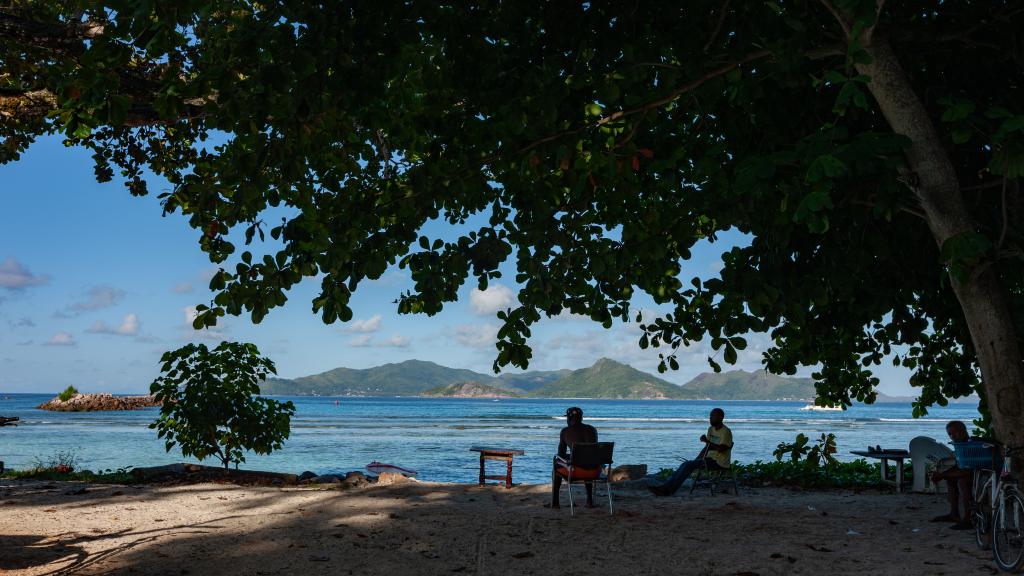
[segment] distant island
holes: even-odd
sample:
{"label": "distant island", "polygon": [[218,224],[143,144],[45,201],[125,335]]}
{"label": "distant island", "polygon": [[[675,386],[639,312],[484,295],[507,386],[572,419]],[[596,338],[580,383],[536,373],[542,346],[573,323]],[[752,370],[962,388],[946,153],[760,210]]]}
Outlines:
{"label": "distant island", "polygon": [[590,367],[576,370],[535,371],[517,374],[487,375],[468,370],[445,367],[432,362],[413,360],[366,369],[339,368],[319,374],[293,379],[270,379],[262,385],[261,393],[271,395],[347,396],[417,396],[440,397],[508,398],[680,399],[785,400],[812,401],[815,396],[813,380],[805,378],[787,378],[771,375],[762,371],[748,372],[737,370],[715,374],[701,374],[682,387],[619,362],[603,358]]}
{"label": "distant island", "polygon": [[[366,369],[338,368],[318,374],[292,379],[272,378],[262,384],[261,393],[269,395],[312,396],[412,396],[466,398],[559,398],[673,400],[680,399],[703,400],[814,401],[816,394],[813,379],[776,376],[761,370],[753,371],[734,370],[720,373],[702,373],[685,384],[677,385],[614,360],[602,358],[589,367],[576,370],[533,371],[515,374],[488,375],[465,369],[449,368],[429,361],[411,360]],[[879,395],[876,401],[910,402],[914,398]],[[976,402],[977,398],[966,398],[953,401]]]}
{"label": "distant island", "polygon": [[117,396],[107,393],[99,393],[87,394],[75,393],[66,400],[62,400],[60,395],[36,407],[39,409],[52,411],[69,412],[136,410],[161,405],[152,395],[136,396]]}

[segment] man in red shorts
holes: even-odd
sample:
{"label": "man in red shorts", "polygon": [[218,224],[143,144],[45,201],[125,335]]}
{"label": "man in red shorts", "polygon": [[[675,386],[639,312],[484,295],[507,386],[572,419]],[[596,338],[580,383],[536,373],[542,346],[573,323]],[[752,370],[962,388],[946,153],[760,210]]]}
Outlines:
{"label": "man in red shorts", "polygon": [[[598,433],[594,427],[583,423],[583,411],[577,407],[570,407],[566,412],[567,426],[561,430],[557,454],[554,458],[552,476],[552,493],[551,508],[559,508],[559,491],[563,480],[568,474],[568,457],[573,445],[578,442],[583,443],[593,443],[598,441]],[[593,507],[593,482],[586,482],[587,507]]]}

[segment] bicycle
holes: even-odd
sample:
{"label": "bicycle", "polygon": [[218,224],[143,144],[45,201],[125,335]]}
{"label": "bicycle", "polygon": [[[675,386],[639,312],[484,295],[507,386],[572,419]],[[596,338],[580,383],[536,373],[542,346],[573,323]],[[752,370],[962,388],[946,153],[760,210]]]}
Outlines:
{"label": "bicycle", "polygon": [[[1020,492],[1018,480],[1011,474],[1011,454],[1022,448],[1021,447],[1004,449],[1002,469],[998,470],[979,467],[974,467],[974,509],[972,513],[972,522],[975,526],[976,544],[983,550],[992,549],[995,562],[1000,570],[1012,573],[1024,572],[1024,495]],[[999,447],[991,443],[979,443],[984,450],[993,451]]]}

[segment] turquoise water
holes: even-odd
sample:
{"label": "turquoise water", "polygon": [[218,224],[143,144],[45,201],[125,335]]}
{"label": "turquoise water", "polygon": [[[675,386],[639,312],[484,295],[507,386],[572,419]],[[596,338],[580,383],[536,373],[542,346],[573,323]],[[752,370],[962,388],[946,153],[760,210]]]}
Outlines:
{"label": "turquoise water", "polygon": [[[713,406],[722,406],[735,438],[734,459],[744,462],[772,459],[771,452],[780,441],[792,441],[799,431],[814,437],[824,432],[836,433],[840,459],[854,459],[848,451],[875,445],[905,448],[912,437],[924,435],[945,441],[944,424],[951,419],[969,421],[977,416],[974,405],[961,404],[935,410],[925,419],[912,419],[910,404],[894,403],[855,406],[844,412],[802,411],[803,402],[575,400],[291,397],[297,408],[290,437],[282,450],[269,456],[249,456],[244,468],[291,472],[307,470],[323,473],[362,469],[373,459],[416,469],[423,480],[467,482],[475,481],[479,464],[469,446],[482,445],[521,448],[527,455],[514,459],[515,482],[546,482],[550,475],[550,458],[556,448],[565,408],[576,404],[585,410],[585,421],[598,428],[601,440],[615,442],[616,464],[647,464],[654,469],[678,465],[678,457],[693,457],[701,448],[697,440],[707,427],[707,414]],[[62,413],[34,409],[51,395],[0,394],[0,415],[22,417],[21,426],[0,428],[0,457],[10,469],[29,466],[37,459],[45,461],[59,451],[74,451],[80,468],[100,469],[182,462],[180,453],[168,452],[147,425],[155,419],[158,409],[122,412]]]}

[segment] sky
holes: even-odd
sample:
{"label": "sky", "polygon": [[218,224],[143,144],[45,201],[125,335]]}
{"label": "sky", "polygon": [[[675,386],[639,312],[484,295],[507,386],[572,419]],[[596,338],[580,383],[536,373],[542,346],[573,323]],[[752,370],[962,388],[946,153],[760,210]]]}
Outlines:
{"label": "sky", "polygon": [[[366,368],[415,358],[489,374],[495,356],[496,312],[516,305],[516,289],[512,267],[506,267],[504,277],[481,293],[471,279],[460,289],[459,300],[435,316],[397,314],[394,299],[412,285],[407,272],[395,266],[378,280],[361,284],[351,302],[355,318],[347,324],[325,325],[311,310],[320,282],[311,278],[289,291],[289,301],[255,326],[247,317],[227,317],[213,330],[193,331],[190,319],[196,305],[211,301],[208,281],[217,268],[198,247],[198,234],[179,213],[162,217],[157,194],[169,188],[153,179],[149,197],[133,198],[120,182],[96,183],[87,151],[63,146],[59,136],[38,140],[19,161],[0,166],[0,392],[56,392],[72,384],[82,392],[143,393],[158,374],[161,353],[195,341],[214,345],[222,340],[253,342],[276,363],[279,376],[289,378],[319,373],[337,367]],[[531,369],[585,368],[604,356],[657,375],[658,349],[640,350],[637,323],[619,323],[607,330],[587,319],[565,316],[543,320],[533,331]],[[683,277],[714,277],[721,266],[720,255],[745,239],[726,232],[717,242],[700,244],[683,267]],[[679,385],[710,369],[706,361],[710,348],[704,341],[679,352],[680,370],[658,375]],[[879,390],[892,395],[911,395],[907,370],[884,364],[876,373],[883,382]],[[767,336],[751,335],[736,368],[759,370]],[[431,238],[453,238],[453,231],[439,223],[429,223],[421,233]],[[654,303],[642,293],[633,300],[636,308],[656,313]]]}

